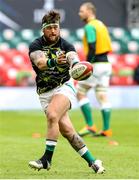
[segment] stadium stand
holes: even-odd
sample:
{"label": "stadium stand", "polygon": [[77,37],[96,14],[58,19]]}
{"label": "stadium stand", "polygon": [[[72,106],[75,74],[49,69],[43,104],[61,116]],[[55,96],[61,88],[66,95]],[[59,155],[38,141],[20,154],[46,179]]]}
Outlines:
{"label": "stadium stand", "polygon": [[[28,44],[32,41],[37,37],[41,35],[41,32],[37,30],[25,29],[19,31],[15,31],[11,29],[4,29],[0,34],[0,75],[1,73],[0,80],[0,86],[30,86],[34,85],[35,81],[34,80],[35,76],[32,69],[29,59],[28,54]],[[139,29],[135,28],[131,29],[115,28],[109,28],[110,35],[111,35],[113,51],[109,54],[109,58],[112,64],[113,72],[111,78],[111,85],[121,85],[125,86],[130,85],[138,85],[134,80],[133,76],[135,68],[139,65]],[[67,29],[62,29],[61,32],[62,37],[66,39],[70,42],[74,44],[77,51],[81,60],[85,60],[85,56],[83,51],[82,46],[81,40],[83,35],[83,29],[78,29],[74,32]]]}

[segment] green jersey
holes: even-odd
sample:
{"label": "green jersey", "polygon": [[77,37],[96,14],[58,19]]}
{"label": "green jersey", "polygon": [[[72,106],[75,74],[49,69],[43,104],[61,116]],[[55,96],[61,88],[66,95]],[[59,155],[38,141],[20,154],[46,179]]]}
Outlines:
{"label": "green jersey", "polygon": [[[31,60],[32,66],[33,68],[36,73],[36,78],[37,90],[38,94],[40,94],[48,91],[53,89],[69,80],[70,78],[69,70],[70,66],[68,62],[65,64],[58,64],[54,67],[50,68],[48,68],[45,70],[40,70]],[[63,52],[64,50],[66,54],[67,53],[71,51],[75,51],[75,48],[69,43],[62,38],[60,38],[56,44],[50,46],[47,43],[43,36],[39,38],[32,42],[29,48],[29,56],[30,54],[30,53],[35,51],[40,50],[44,52],[47,58],[48,57],[49,59],[53,59],[57,58],[56,53],[62,50]]]}

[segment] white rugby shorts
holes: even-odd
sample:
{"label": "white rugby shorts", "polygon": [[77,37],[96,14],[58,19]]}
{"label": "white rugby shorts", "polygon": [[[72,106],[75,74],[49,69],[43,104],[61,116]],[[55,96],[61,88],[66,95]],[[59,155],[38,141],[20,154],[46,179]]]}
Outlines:
{"label": "white rugby shorts", "polygon": [[73,82],[74,81],[70,80],[64,83],[64,84],[53,89],[47,92],[43,93],[39,95],[40,102],[43,110],[46,111],[49,104],[53,96],[57,94],[61,94],[65,96],[69,99],[71,104],[71,109],[73,105],[73,104],[76,100],[76,88],[75,90]]}

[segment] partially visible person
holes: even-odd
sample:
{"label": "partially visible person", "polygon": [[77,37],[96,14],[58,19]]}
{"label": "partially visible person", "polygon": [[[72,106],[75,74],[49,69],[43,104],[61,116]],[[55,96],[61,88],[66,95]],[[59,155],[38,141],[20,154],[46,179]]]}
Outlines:
{"label": "partially visible person", "polygon": [[[100,20],[96,19],[96,9],[92,2],[85,2],[80,6],[79,13],[80,19],[85,22],[84,31],[84,36],[83,41],[84,49],[86,56],[86,60],[92,63],[94,68],[93,75],[86,80],[84,81],[78,82],[77,87],[77,92],[78,90],[77,96],[79,103],[85,119],[86,125],[84,128],[79,131],[79,135],[82,136],[86,135],[91,133],[96,135],[97,136],[110,136],[112,135],[112,131],[110,127],[111,105],[108,99],[108,93],[109,83],[111,72],[112,70],[111,65],[108,61],[108,59],[107,54],[112,50],[111,47],[111,43],[109,34],[106,26]],[[103,121],[103,127],[101,132],[97,134],[97,129],[94,123],[94,120],[92,115],[92,111],[89,100],[87,97],[87,92],[92,88],[94,88],[96,96],[101,108],[102,117]]]}
{"label": "partially visible person", "polygon": [[133,77],[134,81],[138,84],[139,84],[139,64],[134,70]]}
{"label": "partially visible person", "polygon": [[70,79],[69,69],[75,65],[79,62],[78,56],[73,46],[66,41],[60,37],[60,16],[58,12],[54,11],[50,11],[49,13],[45,15],[42,19],[42,27],[43,35],[32,42],[29,48],[29,54],[30,58],[33,68],[36,73],[37,92],[39,96],[40,102],[45,113],[47,121],[47,125],[46,144],[45,151],[41,158],[29,162],[29,167],[39,170],[44,169],[49,170],[52,164],[52,160],[53,154],[57,144],[58,138],[60,133],[66,138],[75,151],[79,153],[79,154],[96,173],[103,173],[105,169],[102,165],[102,161],[95,158],[88,149],[80,136],[76,132],[71,122],[67,111],[71,108],[73,103],[76,98],[76,93],[72,82]]}

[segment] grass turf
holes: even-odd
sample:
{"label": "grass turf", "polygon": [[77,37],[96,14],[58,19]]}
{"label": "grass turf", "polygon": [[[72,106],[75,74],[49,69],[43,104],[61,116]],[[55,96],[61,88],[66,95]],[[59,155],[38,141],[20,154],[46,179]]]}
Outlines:
{"label": "grass turf", "polygon": [[[0,111],[0,175],[0,179],[58,179],[98,179],[96,178],[105,179],[124,179],[135,179],[139,178],[139,139],[138,141],[139,133],[139,111],[135,109],[129,110],[119,110],[113,110],[112,115],[112,120],[111,124],[114,134],[112,138],[95,138],[89,135],[84,138],[84,140],[88,147],[95,157],[102,159],[106,168],[106,173],[101,175],[96,174],[88,167],[86,162],[70,147],[68,143],[64,138],[60,136],[55,152],[53,159],[53,163],[52,167],[50,171],[42,170],[38,172],[33,170],[28,167],[28,161],[39,158],[44,151],[45,145],[45,127],[46,125],[44,113],[40,111]],[[80,111],[76,110],[77,111],[71,111],[70,113],[71,119],[77,131],[84,126],[84,123],[82,115]],[[100,129],[102,125],[100,112],[96,110],[93,113],[96,124]],[[114,140],[114,141],[118,141],[119,145],[110,145],[109,143]]]}

